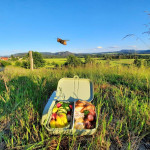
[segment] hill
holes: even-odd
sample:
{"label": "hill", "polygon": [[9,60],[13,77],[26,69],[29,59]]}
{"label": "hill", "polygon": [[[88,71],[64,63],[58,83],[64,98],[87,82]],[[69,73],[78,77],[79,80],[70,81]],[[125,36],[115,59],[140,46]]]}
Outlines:
{"label": "hill", "polygon": [[122,50],[115,52],[117,53],[121,54],[119,53],[124,54],[136,54],[134,53],[139,54],[150,54],[150,50],[134,50],[130,49],[132,50],[128,50],[124,49],[126,50]]}
{"label": "hill", "polygon": [[[67,57],[69,55],[73,54],[73,53],[66,51],[64,52],[58,52],[54,53],[48,52],[38,52],[40,53],[44,56],[42,57]],[[23,57],[28,53],[17,53],[12,55],[15,57]]]}
{"label": "hill", "polygon": [[[43,56],[43,57],[47,58],[56,57],[67,57],[67,56],[72,54],[73,55],[79,56],[80,57],[84,57],[86,55],[96,55],[111,54],[115,54],[113,53],[118,54],[150,54],[150,50],[142,50],[126,49],[122,49],[124,50],[115,51],[111,52],[113,51],[106,52],[92,53],[73,53],[68,51],[60,52],[50,53],[52,52],[40,52]],[[23,57],[28,53],[17,53],[12,55],[15,57]]]}

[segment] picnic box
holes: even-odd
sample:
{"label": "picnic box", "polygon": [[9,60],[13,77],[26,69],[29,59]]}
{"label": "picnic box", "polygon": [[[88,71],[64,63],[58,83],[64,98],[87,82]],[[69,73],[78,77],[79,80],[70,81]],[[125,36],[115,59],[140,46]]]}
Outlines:
{"label": "picnic box", "polygon": [[[75,129],[74,126],[74,114],[75,104],[77,100],[86,101],[91,102],[93,99],[93,86],[92,82],[88,79],[84,79],[77,77],[79,76],[74,76],[74,78],[64,78],[60,79],[58,83],[57,90],[53,92],[48,101],[44,109],[42,116],[41,124],[52,134],[55,135],[61,134],[72,135],[91,135],[95,133],[97,129],[98,125],[97,116],[96,117],[96,127],[93,129]],[[50,120],[51,120],[51,116],[53,108],[58,101],[69,102],[71,102],[73,105],[72,114],[73,112],[73,118],[70,125],[64,128],[51,128],[49,124]]]}

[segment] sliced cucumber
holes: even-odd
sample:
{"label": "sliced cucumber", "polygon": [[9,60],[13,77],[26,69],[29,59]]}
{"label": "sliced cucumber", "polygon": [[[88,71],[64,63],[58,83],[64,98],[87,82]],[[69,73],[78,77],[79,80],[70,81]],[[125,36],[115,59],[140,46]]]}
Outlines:
{"label": "sliced cucumber", "polygon": [[63,109],[62,109],[57,112],[61,112],[67,114],[67,110]]}

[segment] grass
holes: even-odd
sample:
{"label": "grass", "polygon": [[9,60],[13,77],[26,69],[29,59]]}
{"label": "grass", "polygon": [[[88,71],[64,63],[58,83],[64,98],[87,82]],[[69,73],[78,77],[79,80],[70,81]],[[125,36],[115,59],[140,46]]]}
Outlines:
{"label": "grass", "polygon": [[[108,64],[108,63],[113,66],[120,65],[129,66],[127,65],[132,65],[134,60],[135,59],[115,59],[108,61],[109,60],[104,60],[101,58],[92,58],[94,59],[96,63],[104,64]],[[53,68],[56,66],[54,65],[52,64],[55,63],[59,65],[59,66],[63,65],[66,61],[68,59],[64,58],[50,58],[48,59],[44,59],[46,62],[46,64],[45,68]],[[83,63],[85,60],[84,58],[80,58]]]}
{"label": "grass", "polygon": [[[67,149],[71,150],[80,149],[100,149],[104,150],[114,146],[117,149],[136,149],[141,139],[146,135],[150,133],[150,111],[149,107],[150,103],[149,99],[150,95],[150,71],[146,68],[137,68],[133,66],[128,67],[120,65],[116,66],[113,66],[109,64],[102,63],[95,65],[87,65],[86,67],[70,68],[66,68],[54,70],[43,68],[31,71],[26,69],[11,66],[7,67],[4,72],[0,72],[0,139],[0,149]],[[75,136],[67,136],[63,135],[57,136],[51,136],[48,132],[40,123],[42,112],[48,99],[54,90],[56,90],[58,81],[63,77],[72,77],[77,74],[81,78],[87,78],[91,79],[94,85],[94,99],[92,102],[96,106],[97,110],[99,126],[95,135],[91,136],[85,136],[81,137]]]}
{"label": "grass", "polygon": [[[45,68],[49,68],[47,67],[53,68],[55,65],[52,64],[55,63],[59,65],[60,66],[64,64],[67,60],[67,58],[48,58],[43,60],[47,61],[46,62],[46,64]],[[84,58],[80,58],[83,63],[85,60]]]}
{"label": "grass", "polygon": [[58,64],[64,64],[66,62],[67,58],[53,58],[47,59],[49,58],[45,59],[44,59],[47,63],[51,63],[54,62]]}
{"label": "grass", "polygon": [[[134,59],[117,59],[109,60],[105,60],[102,58],[91,58],[94,59],[95,63],[102,64],[108,64],[112,66],[116,66],[120,65],[127,66],[132,65],[134,61]],[[46,58],[44,59],[46,62],[45,68],[55,68],[55,64],[59,64],[57,65],[62,66],[67,60],[67,58]],[[10,61],[12,66],[15,66],[16,61]],[[80,58],[82,62],[85,62],[85,59],[84,58]],[[22,62],[22,60],[19,61]]]}

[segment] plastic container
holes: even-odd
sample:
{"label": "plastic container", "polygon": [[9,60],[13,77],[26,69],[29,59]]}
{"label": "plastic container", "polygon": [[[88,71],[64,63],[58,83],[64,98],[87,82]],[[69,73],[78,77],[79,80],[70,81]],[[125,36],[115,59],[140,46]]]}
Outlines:
{"label": "plastic container", "polygon": [[[41,124],[45,126],[45,127],[51,134],[56,135],[60,134],[73,135],[91,135],[95,133],[97,129],[98,125],[97,116],[96,119],[96,127],[93,129],[85,129],[77,130],[79,129],[74,129],[74,116],[75,104],[77,100],[86,101],[91,102],[93,99],[93,86],[92,82],[88,79],[79,79],[78,75],[73,78],[63,78],[59,80],[57,88],[57,91],[54,91],[48,101],[44,109],[42,117]],[[53,108],[58,100],[59,101],[60,101],[72,103],[73,107],[72,112],[72,117],[71,124],[64,128],[51,128],[49,124],[49,121],[50,123]]]}

